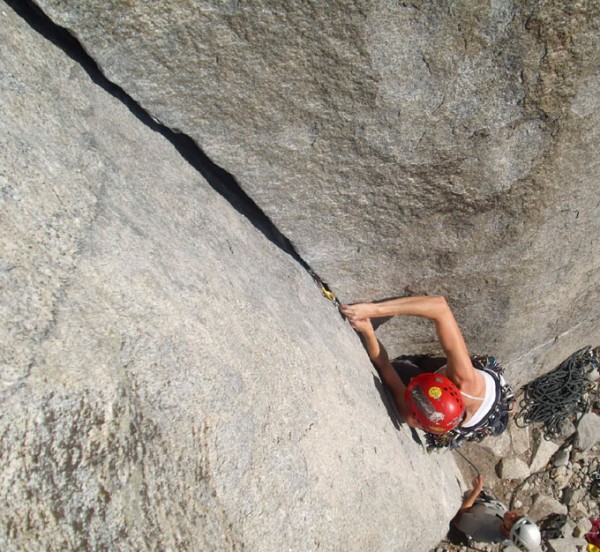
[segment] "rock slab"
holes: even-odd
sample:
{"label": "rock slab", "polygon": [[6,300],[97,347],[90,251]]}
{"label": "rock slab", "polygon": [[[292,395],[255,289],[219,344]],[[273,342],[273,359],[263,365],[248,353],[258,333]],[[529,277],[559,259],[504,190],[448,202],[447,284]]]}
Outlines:
{"label": "rock slab", "polygon": [[600,441],[600,416],[593,412],[587,412],[581,419],[577,427],[577,435],[575,441],[576,448],[583,451],[589,451],[594,445]]}
{"label": "rock slab", "polygon": [[416,544],[434,546],[460,502],[457,470],[449,458],[426,455],[405,427],[395,429],[377,378],[357,337],[301,267],[267,240],[221,198],[161,135],[145,126],[124,105],[93,82],[77,63],[26,25],[5,3],[0,9],[0,225],[1,331],[0,450],[0,550],[35,550],[414,550]]}
{"label": "rock slab", "polygon": [[[300,6],[290,0],[260,5],[240,3],[161,3],[84,0],[75,5],[58,0],[36,0],[53,20],[77,37],[107,75],[161,122],[192,137],[215,162],[230,172],[344,302],[369,300],[407,293],[441,293],[448,297],[473,353],[496,355],[507,367],[509,378],[516,387],[551,369],[581,346],[599,344],[600,236],[598,210],[600,99],[600,51],[597,47],[600,7],[596,2],[565,3],[561,0],[542,2],[402,2],[337,0]],[[438,351],[430,326],[404,319],[387,323],[379,332],[393,355]]]}

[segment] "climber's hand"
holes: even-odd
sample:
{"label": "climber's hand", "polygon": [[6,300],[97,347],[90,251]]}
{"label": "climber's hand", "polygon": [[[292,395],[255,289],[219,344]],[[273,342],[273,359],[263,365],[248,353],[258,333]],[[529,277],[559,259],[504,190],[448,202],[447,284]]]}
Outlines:
{"label": "climber's hand", "polygon": [[483,476],[479,474],[473,480],[473,490],[478,494],[480,493],[483,488],[484,481],[483,480]]}
{"label": "climber's hand", "polygon": [[368,317],[363,319],[357,319],[350,321],[351,326],[356,330],[363,334],[368,333],[373,333],[374,331],[371,321]]}
{"label": "climber's hand", "polygon": [[371,303],[358,303],[351,305],[340,305],[340,312],[349,320],[351,324],[356,320],[362,320],[373,317],[374,311],[374,305]]}

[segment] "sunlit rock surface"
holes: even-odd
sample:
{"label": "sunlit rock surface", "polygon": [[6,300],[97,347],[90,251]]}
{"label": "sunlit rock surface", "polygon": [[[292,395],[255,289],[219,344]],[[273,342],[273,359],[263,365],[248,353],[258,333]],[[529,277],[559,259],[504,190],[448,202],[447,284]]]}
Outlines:
{"label": "sunlit rock surface", "polygon": [[357,337],[302,268],[270,242],[207,185],[165,138],[141,123],[124,105],[93,82],[77,63],[40,36],[3,4],[0,10],[0,215],[1,341],[0,544],[1,550],[332,550],[380,551],[429,549],[439,541],[460,501],[456,467],[450,455],[426,455],[406,427],[395,428],[375,374]]}
{"label": "sunlit rock surface", "polygon": [[[454,307],[472,352],[496,354],[505,364],[516,386],[553,367],[573,351],[599,342],[598,317],[600,241],[598,143],[600,82],[598,36],[600,6],[593,2],[442,2],[336,1],[322,3],[278,2],[258,5],[238,2],[177,2],[36,0],[49,16],[75,34],[110,79],[118,83],[160,121],[193,137],[215,162],[231,172],[310,264],[345,301],[367,300],[411,292],[444,293]],[[389,323],[380,332],[393,354],[432,351],[431,328],[401,320]]]}

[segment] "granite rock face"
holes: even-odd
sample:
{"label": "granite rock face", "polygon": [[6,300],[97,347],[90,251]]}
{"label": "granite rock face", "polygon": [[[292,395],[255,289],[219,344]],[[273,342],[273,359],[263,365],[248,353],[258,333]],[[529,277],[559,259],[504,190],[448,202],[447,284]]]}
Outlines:
{"label": "granite rock face", "polygon": [[[600,244],[598,136],[600,89],[598,35],[600,7],[596,2],[476,2],[404,2],[336,0],[324,3],[275,2],[258,5],[233,2],[146,3],[140,0],[79,1],[35,0],[55,22],[73,32],[106,74],[163,123],[192,137],[215,162],[228,170],[344,301],[370,300],[412,292],[445,294],[456,311],[472,352],[498,355],[517,386],[550,369],[576,349],[600,342],[598,315]],[[391,354],[427,352],[434,348],[431,327],[396,319],[380,329]]]}
{"label": "granite rock face", "polygon": [[590,450],[594,445],[600,441],[600,416],[592,411],[583,416],[579,422],[575,442],[575,446],[580,450]]}
{"label": "granite rock face", "polygon": [[0,450],[0,549],[5,550],[415,550],[416,544],[428,548],[440,539],[460,501],[459,475],[450,456],[426,455],[405,427],[395,428],[376,376],[356,335],[301,267],[271,243],[217,194],[162,135],[145,126],[120,102],[91,80],[80,65],[35,32],[4,3],[0,12],[0,225],[1,331]]}

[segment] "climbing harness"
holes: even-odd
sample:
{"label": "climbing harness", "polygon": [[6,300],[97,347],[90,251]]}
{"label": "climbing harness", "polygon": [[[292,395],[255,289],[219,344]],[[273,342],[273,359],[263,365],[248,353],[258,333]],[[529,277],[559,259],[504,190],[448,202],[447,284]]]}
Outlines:
{"label": "climbing harness", "polygon": [[600,347],[593,349],[589,346],[574,353],[554,370],[535,379],[526,386],[524,397],[520,403],[520,410],[516,417],[515,422],[519,427],[524,427],[534,423],[540,424],[544,433],[544,438],[548,440],[558,437],[560,433],[561,424],[578,412],[585,413],[591,409],[593,402],[589,397],[590,391],[597,385],[587,378],[587,373],[593,369],[597,370],[600,363]]}
{"label": "climbing harness", "polygon": [[326,283],[324,283],[320,277],[312,270],[308,269],[308,271],[311,276],[320,289],[323,295],[337,307],[339,307],[340,303],[336,296]]}
{"label": "climbing harness", "polygon": [[479,442],[489,435],[499,436],[507,427],[509,420],[509,415],[515,401],[514,393],[503,377],[503,369],[493,356],[475,356],[470,359],[474,367],[491,375],[494,380],[496,388],[496,396],[494,405],[490,411],[478,424],[466,428],[459,426],[442,435],[426,434],[428,450],[435,450],[441,448],[457,449],[465,442]]}

